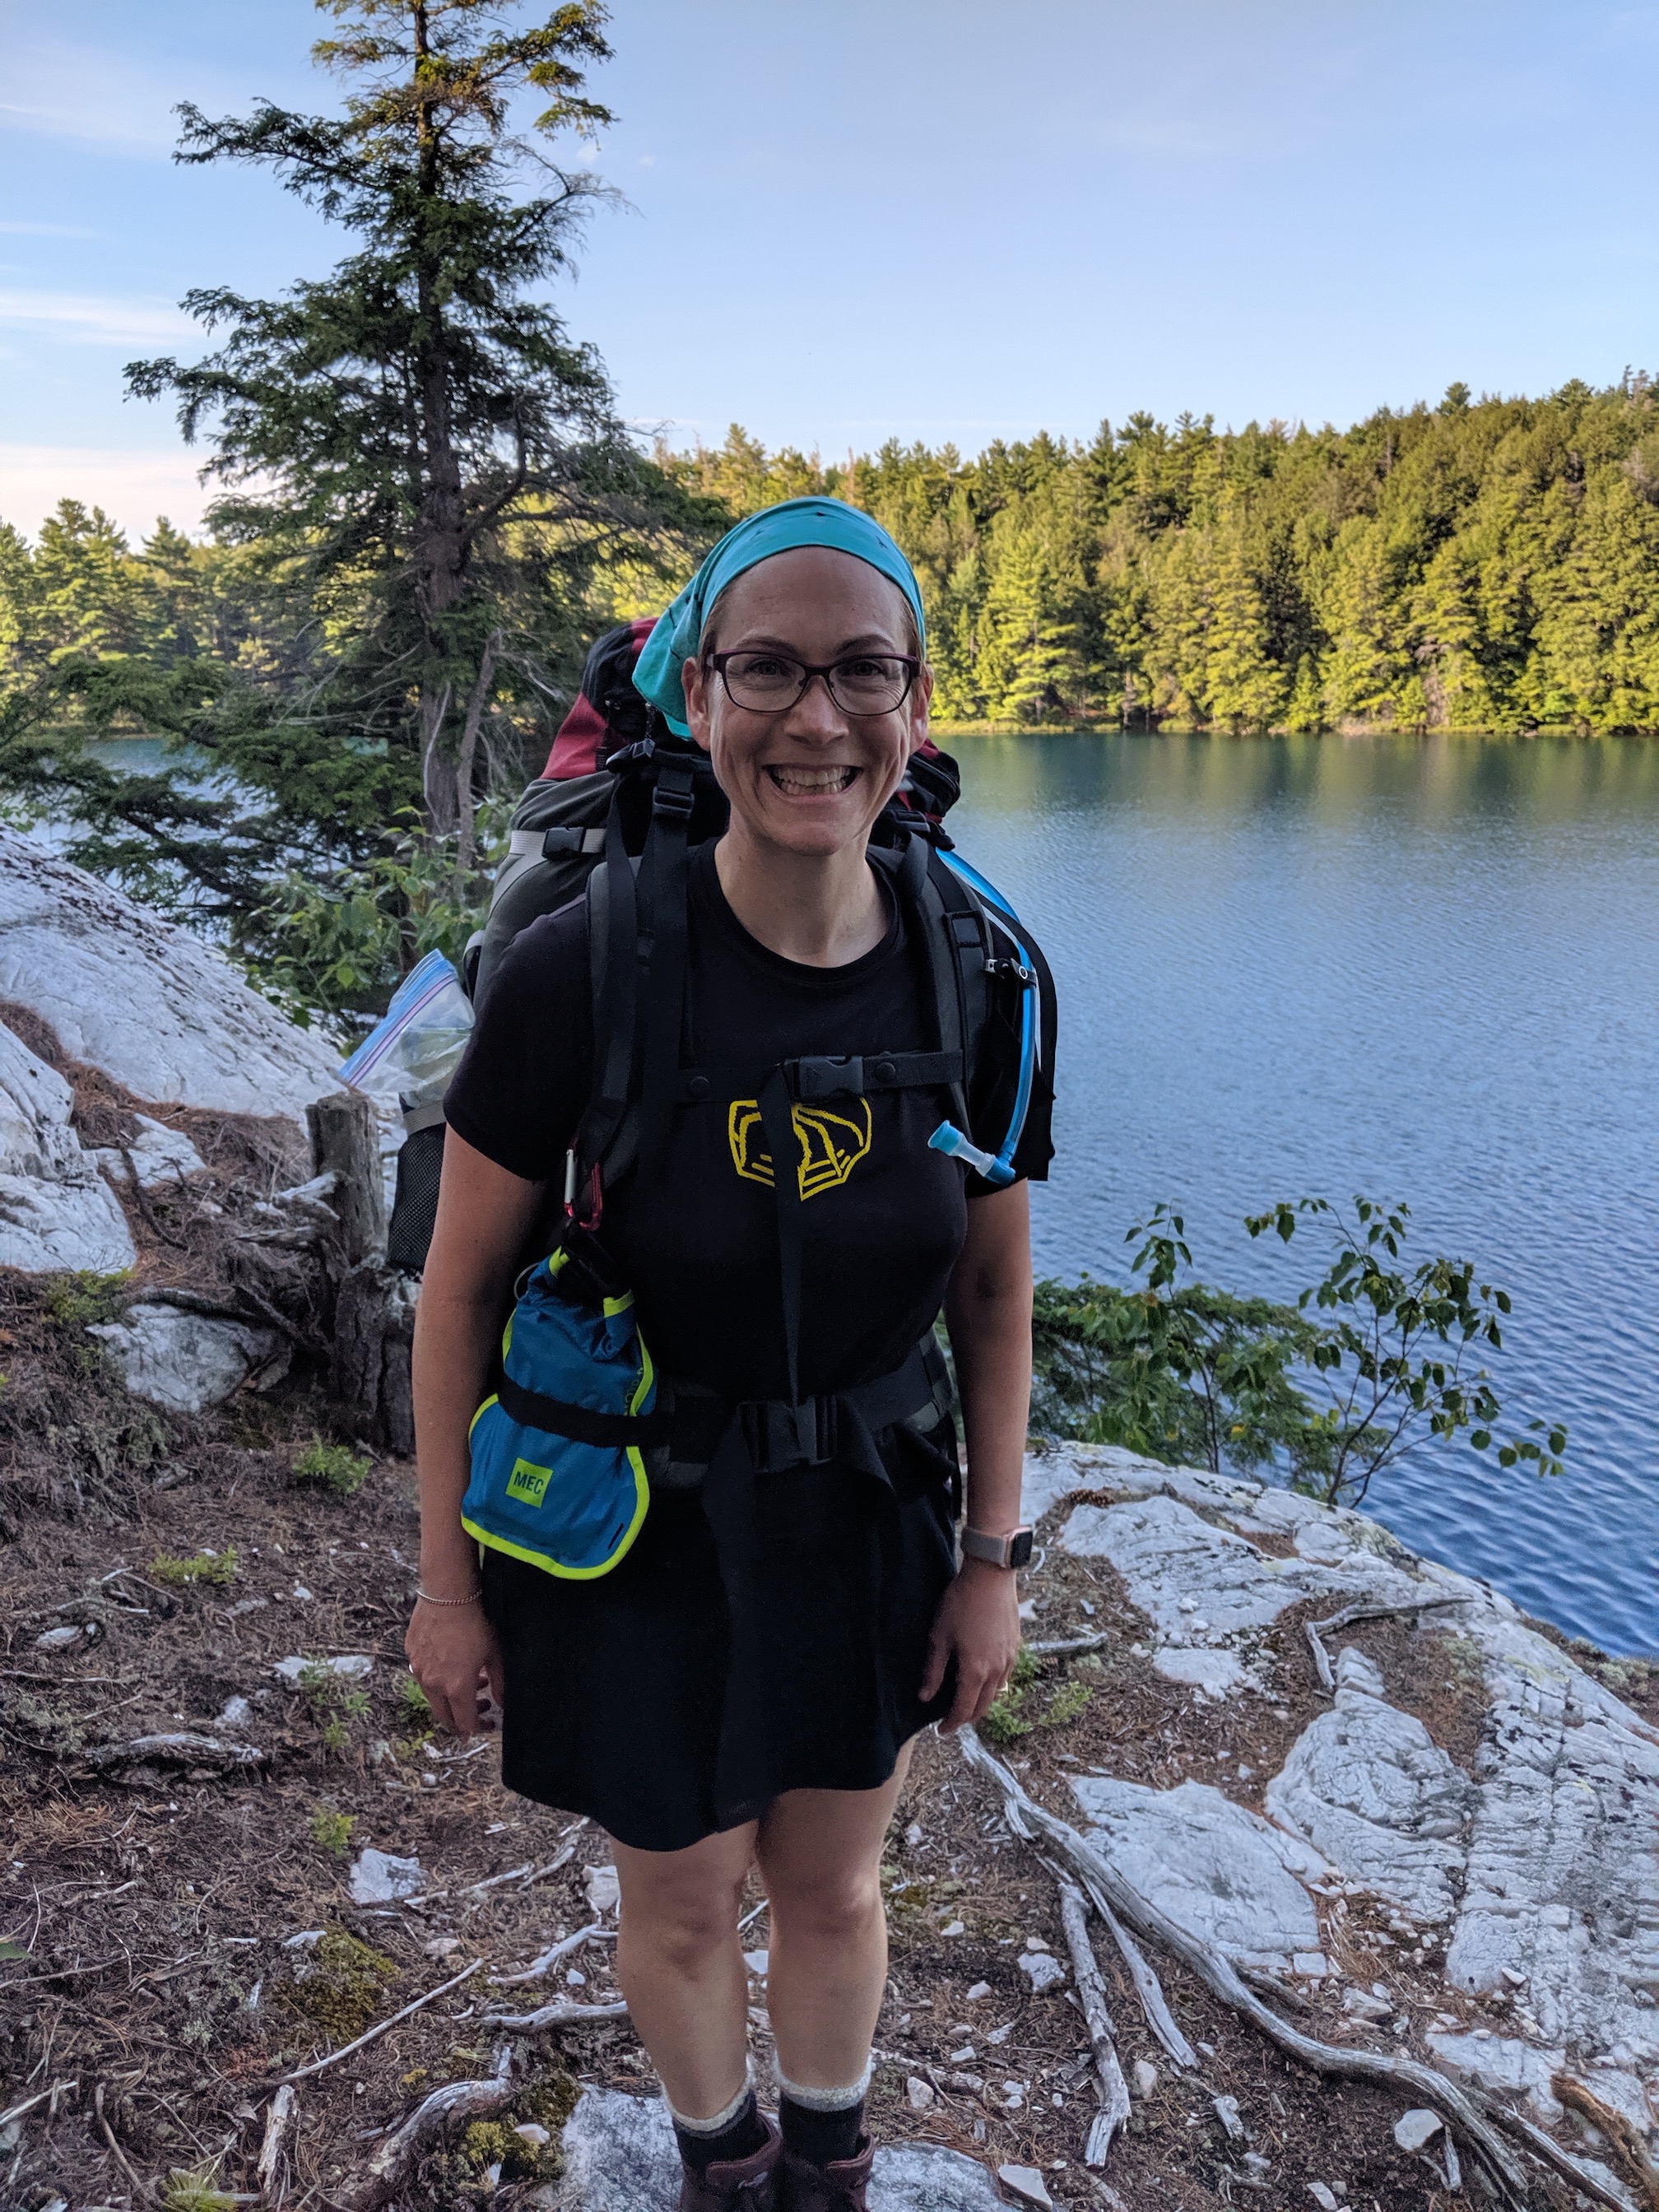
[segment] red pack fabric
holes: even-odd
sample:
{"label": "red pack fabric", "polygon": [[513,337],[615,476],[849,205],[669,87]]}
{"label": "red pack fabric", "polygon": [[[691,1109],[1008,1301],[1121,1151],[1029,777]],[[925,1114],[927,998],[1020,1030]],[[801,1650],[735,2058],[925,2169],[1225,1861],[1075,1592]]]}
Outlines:
{"label": "red pack fabric", "polygon": [[[568,780],[596,772],[611,747],[610,733],[605,718],[585,693],[579,693],[556,735],[543,775],[545,780]],[[655,624],[655,617],[647,617],[631,623],[634,658],[637,658]]]}

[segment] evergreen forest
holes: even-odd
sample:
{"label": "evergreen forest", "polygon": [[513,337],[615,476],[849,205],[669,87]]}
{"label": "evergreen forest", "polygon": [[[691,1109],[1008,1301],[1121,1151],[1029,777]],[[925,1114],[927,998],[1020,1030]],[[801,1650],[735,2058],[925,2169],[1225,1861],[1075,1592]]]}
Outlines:
{"label": "evergreen forest", "polygon": [[[896,441],[834,465],[789,448],[770,453],[735,425],[720,447],[659,452],[641,470],[679,524],[671,543],[592,548],[541,616],[550,693],[568,686],[583,639],[612,620],[663,605],[717,529],[763,505],[814,490],[853,501],[890,528],[919,569],[944,721],[1212,728],[1231,734],[1364,729],[1608,732],[1659,731],[1659,402],[1644,375],[1598,392],[1575,381],[1544,399],[1480,398],[1455,385],[1438,405],[1382,410],[1346,430],[1132,416],[1083,445],[1048,436],[991,446],[975,458]],[[62,662],[137,655],[155,669],[205,656],[252,676],[319,610],[294,605],[291,574],[273,574],[268,530],[189,539],[164,520],[135,549],[98,509],[65,500],[33,542],[0,523],[0,655],[12,694]]]}

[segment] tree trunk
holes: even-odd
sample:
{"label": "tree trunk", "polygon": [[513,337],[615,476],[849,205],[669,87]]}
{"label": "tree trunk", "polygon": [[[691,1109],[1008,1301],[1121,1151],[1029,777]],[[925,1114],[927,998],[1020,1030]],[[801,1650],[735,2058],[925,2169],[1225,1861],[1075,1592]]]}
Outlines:
{"label": "tree trunk", "polygon": [[335,1172],[338,1177],[333,1201],[340,1223],[325,1245],[324,1261],[331,1308],[329,1332],[331,1387],[362,1436],[404,1456],[413,1452],[414,1440],[410,1364],[415,1298],[408,1279],[386,1264],[386,1224],[376,1115],[368,1096],[349,1090],[319,1100],[307,1109],[315,1173]]}
{"label": "tree trunk", "polygon": [[468,702],[456,775],[458,836],[456,869],[457,902],[465,902],[467,881],[477,865],[474,785],[476,757],[483,716],[492,689],[503,637],[498,628],[486,640],[475,685]]}

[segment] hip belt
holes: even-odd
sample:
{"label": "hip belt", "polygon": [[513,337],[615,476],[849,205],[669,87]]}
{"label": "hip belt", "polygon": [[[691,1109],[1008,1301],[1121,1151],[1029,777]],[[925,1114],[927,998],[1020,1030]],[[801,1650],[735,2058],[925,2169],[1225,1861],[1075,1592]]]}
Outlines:
{"label": "hip belt", "polygon": [[752,1473],[765,1475],[802,1465],[823,1465],[837,1458],[848,1431],[872,1433],[901,1424],[925,1431],[946,1418],[952,1402],[948,1368],[931,1331],[894,1370],[868,1382],[802,1400],[764,1399],[737,1401],[683,1379],[659,1376],[653,1412],[638,1416],[601,1413],[533,1391],[501,1376],[495,1387],[501,1407],[516,1422],[600,1448],[641,1451],[652,1490],[690,1490],[701,1486],[715,1455],[735,1428]]}

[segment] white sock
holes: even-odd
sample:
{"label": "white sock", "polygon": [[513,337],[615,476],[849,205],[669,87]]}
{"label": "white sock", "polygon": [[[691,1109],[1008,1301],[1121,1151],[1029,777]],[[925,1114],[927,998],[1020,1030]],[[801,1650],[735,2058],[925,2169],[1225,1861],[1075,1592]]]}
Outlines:
{"label": "white sock", "polygon": [[873,2058],[870,2058],[858,2080],[848,2086],[821,2088],[795,2083],[783,2075],[781,2069],[776,2069],[776,2080],[780,2093],[801,2109],[820,2112],[846,2111],[866,2095],[872,2077]]}
{"label": "white sock", "polygon": [[674,2125],[686,2134],[696,2137],[713,2137],[721,2133],[732,2125],[751,2095],[753,2087],[752,2067],[746,2063],[744,2083],[731,2102],[719,2112],[708,2118],[695,2118],[683,2114],[675,2108],[664,2091],[664,2100]]}

